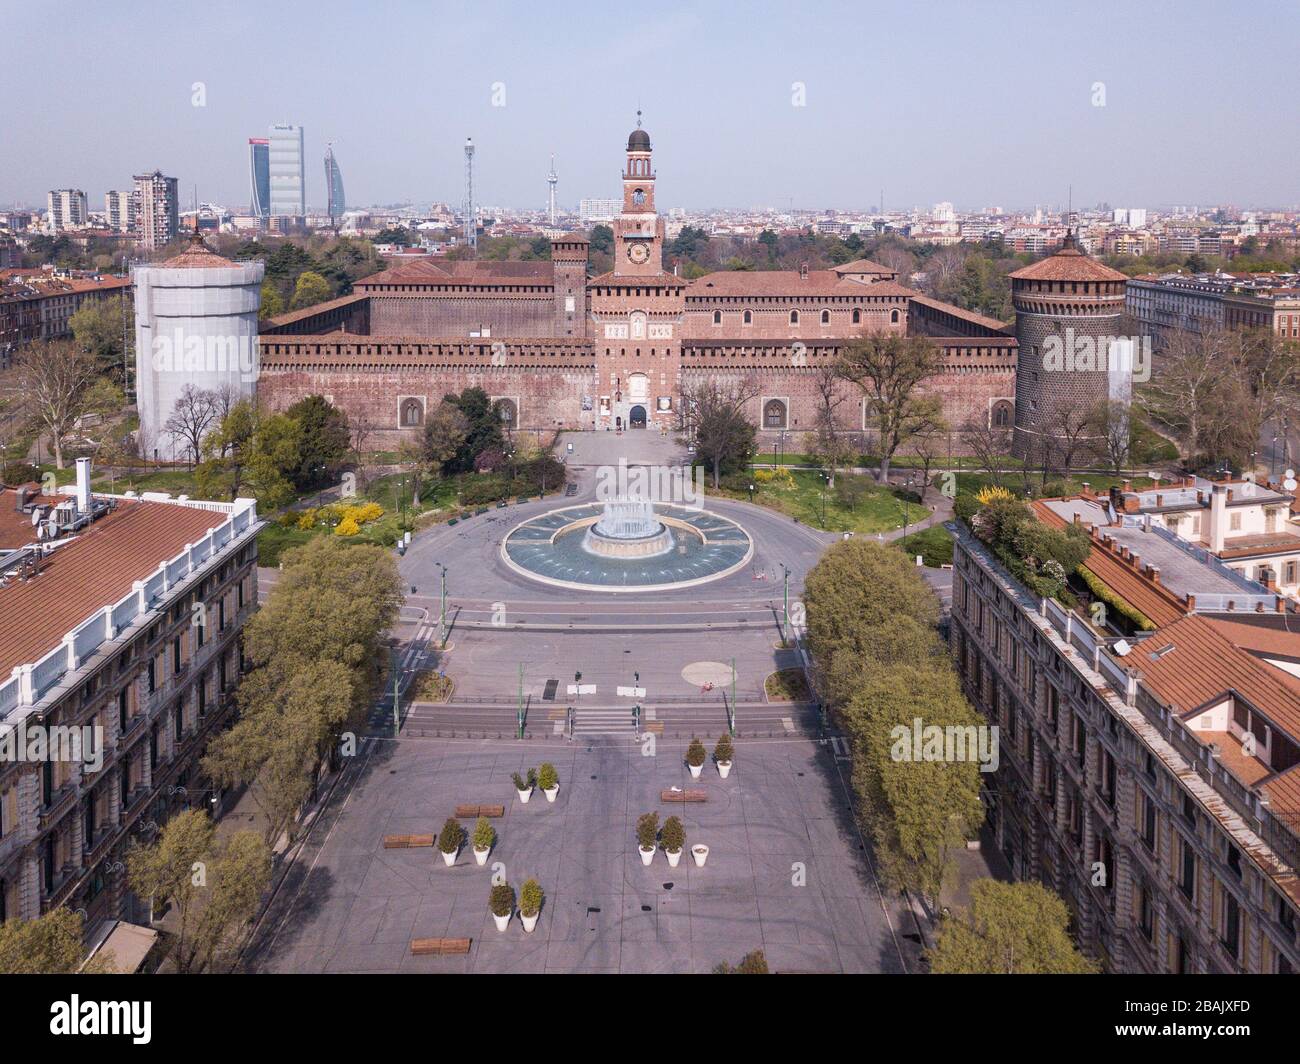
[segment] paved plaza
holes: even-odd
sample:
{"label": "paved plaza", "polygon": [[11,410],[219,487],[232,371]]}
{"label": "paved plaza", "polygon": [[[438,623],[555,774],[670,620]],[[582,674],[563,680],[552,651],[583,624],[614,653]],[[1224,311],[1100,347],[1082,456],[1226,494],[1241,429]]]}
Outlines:
{"label": "paved plaza", "polygon": [[[802,740],[741,741],[727,781],[708,763],[700,781],[691,781],[682,761],[684,744],[661,743],[653,757],[631,742],[600,740],[584,745],[410,740],[397,743],[369,740],[272,907],[249,959],[255,970],[317,972],[703,972],[762,947],[774,972],[899,972],[917,969],[912,919],[894,897],[881,898],[849,811],[846,789],[830,746]],[[486,866],[478,867],[468,848],[449,869],[435,849],[383,850],[384,834],[436,832],[458,804],[504,803],[507,815],[495,822],[499,838]],[[712,848],[704,868],[696,868],[688,852],[673,870],[662,852],[645,868],[636,849],[635,819],[647,811],[682,815],[689,845],[702,841]],[[486,907],[493,870],[498,863],[516,890],[531,875],[544,887],[546,898],[537,930],[527,935],[516,916],[505,933],[498,932]],[[558,800],[549,805],[540,791],[521,806],[509,774],[551,760],[562,778]],[[469,955],[412,957],[408,942],[422,937],[469,937]],[[688,783],[708,794],[707,803],[661,804],[660,791]]]}

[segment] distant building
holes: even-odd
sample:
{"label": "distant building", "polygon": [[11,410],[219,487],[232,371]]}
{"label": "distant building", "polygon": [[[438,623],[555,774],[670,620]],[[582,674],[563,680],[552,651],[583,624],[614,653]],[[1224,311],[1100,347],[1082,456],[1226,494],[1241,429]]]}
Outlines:
{"label": "distant building", "polygon": [[50,190],[47,195],[47,227],[52,234],[85,226],[88,220],[87,198],[84,191],[76,189]]}
{"label": "distant building", "polygon": [[123,234],[135,230],[136,220],[135,215],[138,199],[134,191],[124,191],[110,190],[105,195],[105,209],[107,224],[112,229]]}
{"label": "distant building", "polygon": [[269,191],[270,217],[306,218],[304,167],[303,130],[299,125],[271,125],[268,140]]}
{"label": "distant building", "polygon": [[327,196],[327,211],[331,227],[346,213],[346,200],[341,172],[331,146],[327,146],[324,162]]}
{"label": "distant building", "polygon": [[1159,345],[1169,329],[1175,329],[1201,333],[1222,328],[1264,329],[1284,339],[1300,339],[1300,274],[1179,274],[1145,275],[1129,279],[1126,292],[1126,310]]}
{"label": "distant building", "polygon": [[136,221],[140,249],[147,252],[159,250],[177,238],[179,218],[177,178],[164,176],[159,170],[149,174],[135,175]]}
{"label": "distant building", "polygon": [[0,283],[0,371],[10,367],[15,352],[32,342],[61,339],[71,336],[70,317],[88,302],[96,302],[124,292],[131,286],[127,278],[93,276],[83,277],[56,276],[39,271],[24,272],[5,283]]}
{"label": "distant building", "polygon": [[613,198],[591,198],[580,200],[579,209],[580,220],[584,226],[593,223],[604,223],[612,221],[622,209],[621,201]]}
{"label": "distant building", "polygon": [[270,215],[270,192],[269,141],[265,138],[249,138],[250,186],[250,214],[264,220]]}

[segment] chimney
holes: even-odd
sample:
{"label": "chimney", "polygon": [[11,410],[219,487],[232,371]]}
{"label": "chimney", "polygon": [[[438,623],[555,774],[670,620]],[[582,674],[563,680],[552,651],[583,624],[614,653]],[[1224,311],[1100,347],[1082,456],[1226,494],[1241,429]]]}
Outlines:
{"label": "chimney", "polygon": [[1153,584],[1160,584],[1160,569],[1156,566],[1152,565],[1148,567],[1148,574]]}
{"label": "chimney", "polygon": [[1125,493],[1130,493],[1132,490],[1132,482],[1128,480],[1123,481],[1122,490]]}
{"label": "chimney", "polygon": [[78,514],[84,514],[89,513],[91,508],[91,459],[87,457],[76,458],[76,499]]}
{"label": "chimney", "polygon": [[1208,526],[1206,534],[1203,536],[1213,553],[1218,554],[1223,550],[1227,521],[1226,507],[1227,497],[1227,488],[1221,484],[1215,484],[1211,493],[1208,515]]}
{"label": "chimney", "polygon": [[803,261],[800,265],[800,276],[801,280],[807,280],[809,271],[809,264]]}

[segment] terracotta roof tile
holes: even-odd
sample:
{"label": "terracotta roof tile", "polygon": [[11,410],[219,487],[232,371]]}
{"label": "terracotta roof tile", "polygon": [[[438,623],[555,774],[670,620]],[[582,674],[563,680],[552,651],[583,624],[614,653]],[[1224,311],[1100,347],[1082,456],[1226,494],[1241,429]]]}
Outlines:
{"label": "terracotta roof tile", "polygon": [[1065,246],[1052,255],[1008,275],[1012,280],[1079,281],[1098,281],[1127,282],[1127,275],[1108,267],[1085,255],[1075,247]]}

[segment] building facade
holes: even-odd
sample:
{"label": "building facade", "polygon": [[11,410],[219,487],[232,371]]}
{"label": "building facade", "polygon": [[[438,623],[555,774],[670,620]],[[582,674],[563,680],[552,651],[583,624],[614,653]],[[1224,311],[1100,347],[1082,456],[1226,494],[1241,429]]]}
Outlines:
{"label": "building facade", "polygon": [[269,158],[269,140],[265,138],[250,138],[248,142],[249,150],[250,184],[250,213],[264,222],[270,216],[270,181]]}
{"label": "building facade", "polygon": [[128,293],[132,282],[126,278],[98,276],[48,275],[40,272],[22,274],[5,283],[0,283],[0,371],[10,367],[15,352],[32,342],[65,339],[72,335],[70,319],[83,305]]}
{"label": "building facade", "polygon": [[[257,606],[255,534],[261,528],[252,499],[228,504],[165,501],[90,495],[88,461],[70,498],[0,492],[0,758],[0,920],[34,918],[62,904],[84,912],[87,931],[115,918],[147,923],[149,899],[132,895],[124,871],[130,847],[151,841],[170,815],[185,808],[219,809],[221,796],[201,779],[196,767],[209,739],[230,721],[241,664],[240,630]],[[38,543],[32,541],[31,509],[52,529]]]}
{"label": "building facade", "polygon": [[[1122,515],[1101,526],[1088,525],[1092,500],[1048,500],[1034,504],[1040,520],[1057,525],[1082,518],[1092,541],[1086,569],[1126,611],[1073,607],[1032,595],[965,526],[952,525],[956,538],[951,647],[968,698],[999,732],[999,768],[986,777],[983,795],[993,836],[1017,879],[1038,880],[1065,899],[1080,948],[1113,973],[1293,973],[1300,964],[1300,647],[1295,609],[1283,598],[1189,546],[1148,519]],[[1131,617],[1141,613],[1151,626],[1136,628]]]}
{"label": "building facade", "polygon": [[[479,385],[510,410],[509,421],[528,429],[674,429],[682,423],[682,396],[702,381],[733,382],[755,392],[747,413],[764,439],[814,431],[822,401],[818,378],[855,338],[872,332],[929,335],[941,349],[944,369],[925,385],[942,399],[954,435],[971,419],[1010,428],[1015,397],[1016,340],[1002,323],[927,298],[901,284],[888,267],[862,260],[827,270],[718,272],[688,281],[664,268],[665,224],[655,205],[656,176],[649,134],[638,126],[628,138],[614,233],[613,269],[589,279],[589,241],[577,234],[554,238],[550,262],[455,261],[429,256],[355,282],[352,295],[304,311],[278,316],[262,326],[260,392],[273,405],[288,405],[304,394],[320,393],[372,424],[383,447],[422,430],[424,415],[447,393]],[[862,392],[841,383],[833,407],[838,431],[865,435],[870,427]]]}
{"label": "building facade", "polygon": [[49,232],[57,234],[66,230],[81,228],[88,224],[87,198],[84,191],[75,189],[50,190],[47,195],[47,227]]}
{"label": "building facade", "polygon": [[1142,331],[1150,334],[1158,346],[1171,330],[1201,334],[1219,329],[1263,329],[1283,339],[1300,339],[1300,274],[1166,274],[1135,277],[1128,281],[1126,291],[1126,309]]}
{"label": "building facade", "polygon": [[105,214],[108,227],[120,233],[130,233],[136,229],[136,211],[139,199],[133,191],[109,190],[105,195]]}
{"label": "building facade", "polygon": [[327,196],[327,212],[332,226],[346,211],[346,199],[341,171],[330,144],[327,148],[324,160],[325,176]]}
{"label": "building facade", "polygon": [[176,178],[164,176],[159,170],[148,174],[134,176],[135,192],[136,229],[138,236],[138,246],[142,251],[151,252],[159,250],[177,238],[179,221],[178,184]]}
{"label": "building facade", "polygon": [[269,213],[271,217],[302,219],[306,217],[304,162],[304,139],[302,126],[286,125],[271,125],[268,138]]}

